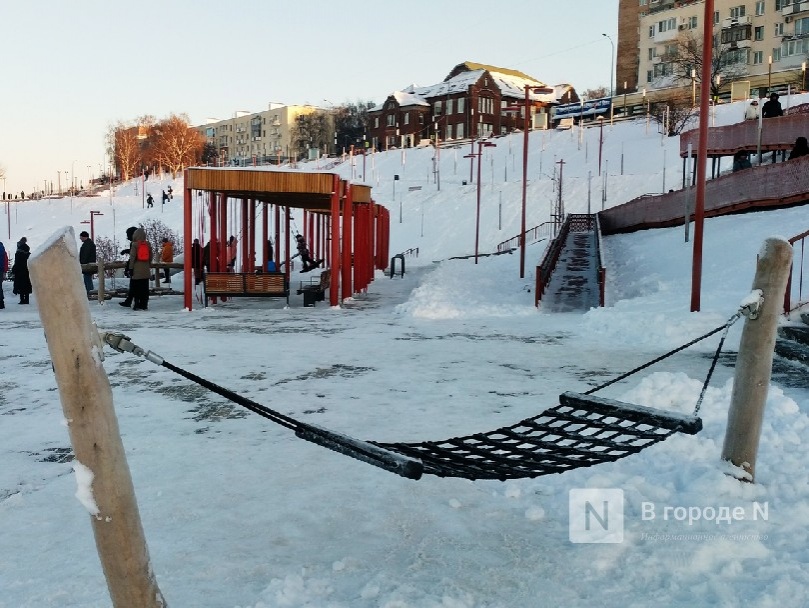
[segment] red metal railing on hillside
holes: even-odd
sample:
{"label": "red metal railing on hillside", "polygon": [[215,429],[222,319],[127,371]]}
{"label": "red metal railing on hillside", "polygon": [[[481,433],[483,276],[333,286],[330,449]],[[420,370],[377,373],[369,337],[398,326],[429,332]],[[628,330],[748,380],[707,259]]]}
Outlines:
{"label": "red metal railing on hillside", "polygon": [[[787,314],[806,303],[807,293],[803,286],[804,276],[809,273],[804,271],[809,271],[809,262],[806,255],[806,242],[809,237],[809,230],[789,239],[790,244],[793,246],[793,260],[786,288],[784,300],[784,313]],[[792,279],[796,277],[796,282]]]}
{"label": "red metal railing on hillside", "polygon": [[[732,155],[738,150],[745,149],[749,151],[757,151],[758,141],[758,120],[748,120],[730,125],[708,128],[708,156]],[[793,147],[796,137],[809,132],[809,114],[799,111],[799,106],[787,115],[780,117],[762,120],[761,151],[789,150]],[[688,144],[692,144],[692,154],[696,156],[698,149],[698,128],[680,134],[680,157],[687,157]]]}

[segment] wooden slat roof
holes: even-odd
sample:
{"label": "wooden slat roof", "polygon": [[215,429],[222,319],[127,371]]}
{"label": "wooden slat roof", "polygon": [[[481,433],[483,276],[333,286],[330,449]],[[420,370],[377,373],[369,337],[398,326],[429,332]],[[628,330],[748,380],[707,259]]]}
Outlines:
{"label": "wooden slat roof", "polygon": [[[224,193],[227,197],[240,198],[249,198],[269,203],[313,210],[327,211],[330,209],[334,178],[334,173],[313,173],[221,168],[202,168],[197,167],[188,169],[185,187],[190,189]],[[363,185],[351,185],[353,202],[371,202],[371,187]],[[339,182],[342,194],[343,182]]]}

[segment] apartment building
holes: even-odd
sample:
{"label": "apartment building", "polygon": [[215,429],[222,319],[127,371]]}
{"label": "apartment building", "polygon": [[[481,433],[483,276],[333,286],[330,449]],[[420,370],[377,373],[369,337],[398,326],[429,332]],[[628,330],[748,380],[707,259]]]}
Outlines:
{"label": "apartment building", "polygon": [[292,141],[292,129],[298,117],[312,113],[321,109],[314,106],[289,106],[277,103],[270,103],[267,110],[258,112],[237,111],[232,118],[223,120],[211,119],[204,125],[194,127],[205,137],[207,142],[215,146],[218,152],[219,164],[223,165],[246,166],[257,164],[282,163],[291,158],[296,158],[307,151],[297,150]]}
{"label": "apartment building", "polygon": [[[782,87],[788,84],[805,87],[805,69],[809,47],[809,1],[783,0],[715,0],[711,18],[714,37],[714,49],[721,48],[724,61],[733,66],[734,80],[748,82],[752,91],[763,95],[768,87]],[[616,66],[619,88],[623,81],[634,82],[630,74],[633,63],[638,67],[634,79],[636,88],[651,91],[690,84],[690,79],[678,73],[669,59],[679,40],[691,36],[701,40],[704,24],[705,0],[621,0],[619,7],[619,41]],[[623,20],[631,21],[636,27],[630,27]],[[719,83],[724,88],[729,88],[729,82]]]}

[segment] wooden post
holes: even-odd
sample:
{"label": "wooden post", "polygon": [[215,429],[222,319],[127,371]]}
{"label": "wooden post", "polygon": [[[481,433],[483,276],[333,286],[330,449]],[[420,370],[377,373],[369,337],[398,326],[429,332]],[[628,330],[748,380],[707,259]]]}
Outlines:
{"label": "wooden post", "polygon": [[53,234],[40,249],[34,252],[29,262],[30,273],[42,323],[44,329],[78,470],[92,472],[91,496],[82,501],[89,511],[97,548],[113,605],[117,608],[162,608],[166,605],[152,572],[135,496],[115,413],[109,381],[101,362],[101,345],[90,315],[89,305],[83,285],[73,229],[68,227]]}
{"label": "wooden post", "polygon": [[105,266],[103,258],[98,258],[98,287],[97,292],[98,302],[100,305],[104,303],[105,293],[105,279],[104,275],[105,271]]}
{"label": "wooden post", "polygon": [[740,342],[725,438],[721,458],[741,468],[746,472],[745,481],[754,482],[756,459],[766,398],[770,382],[777,324],[792,258],[792,248],[787,240],[775,237],[765,239],[758,261],[752,289],[762,290],[763,303],[759,308],[757,318],[746,318]]}

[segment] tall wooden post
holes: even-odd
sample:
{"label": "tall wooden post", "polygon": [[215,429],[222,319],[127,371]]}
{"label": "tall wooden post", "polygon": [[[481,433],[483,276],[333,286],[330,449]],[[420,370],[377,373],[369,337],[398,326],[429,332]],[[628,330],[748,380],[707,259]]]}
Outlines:
{"label": "tall wooden post", "polygon": [[89,511],[97,548],[113,604],[117,608],[145,607],[155,608],[167,606],[150,567],[148,551],[113,404],[111,387],[99,357],[100,346],[92,339],[98,334],[92,323],[87,297],[80,276],[81,272],[73,230],[69,226],[54,234],[29,260],[30,273],[47,342],[76,461],[92,473],[91,495],[95,505],[84,502]]}
{"label": "tall wooden post", "polygon": [[771,376],[776,330],[792,258],[792,248],[786,239],[771,237],[766,240],[759,255],[756,272],[752,288],[763,291],[763,305],[759,307],[756,319],[748,318],[745,322],[741,338],[737,359],[727,427],[722,453],[722,458],[745,470],[749,477],[746,481],[754,482],[756,460],[766,399]]}

